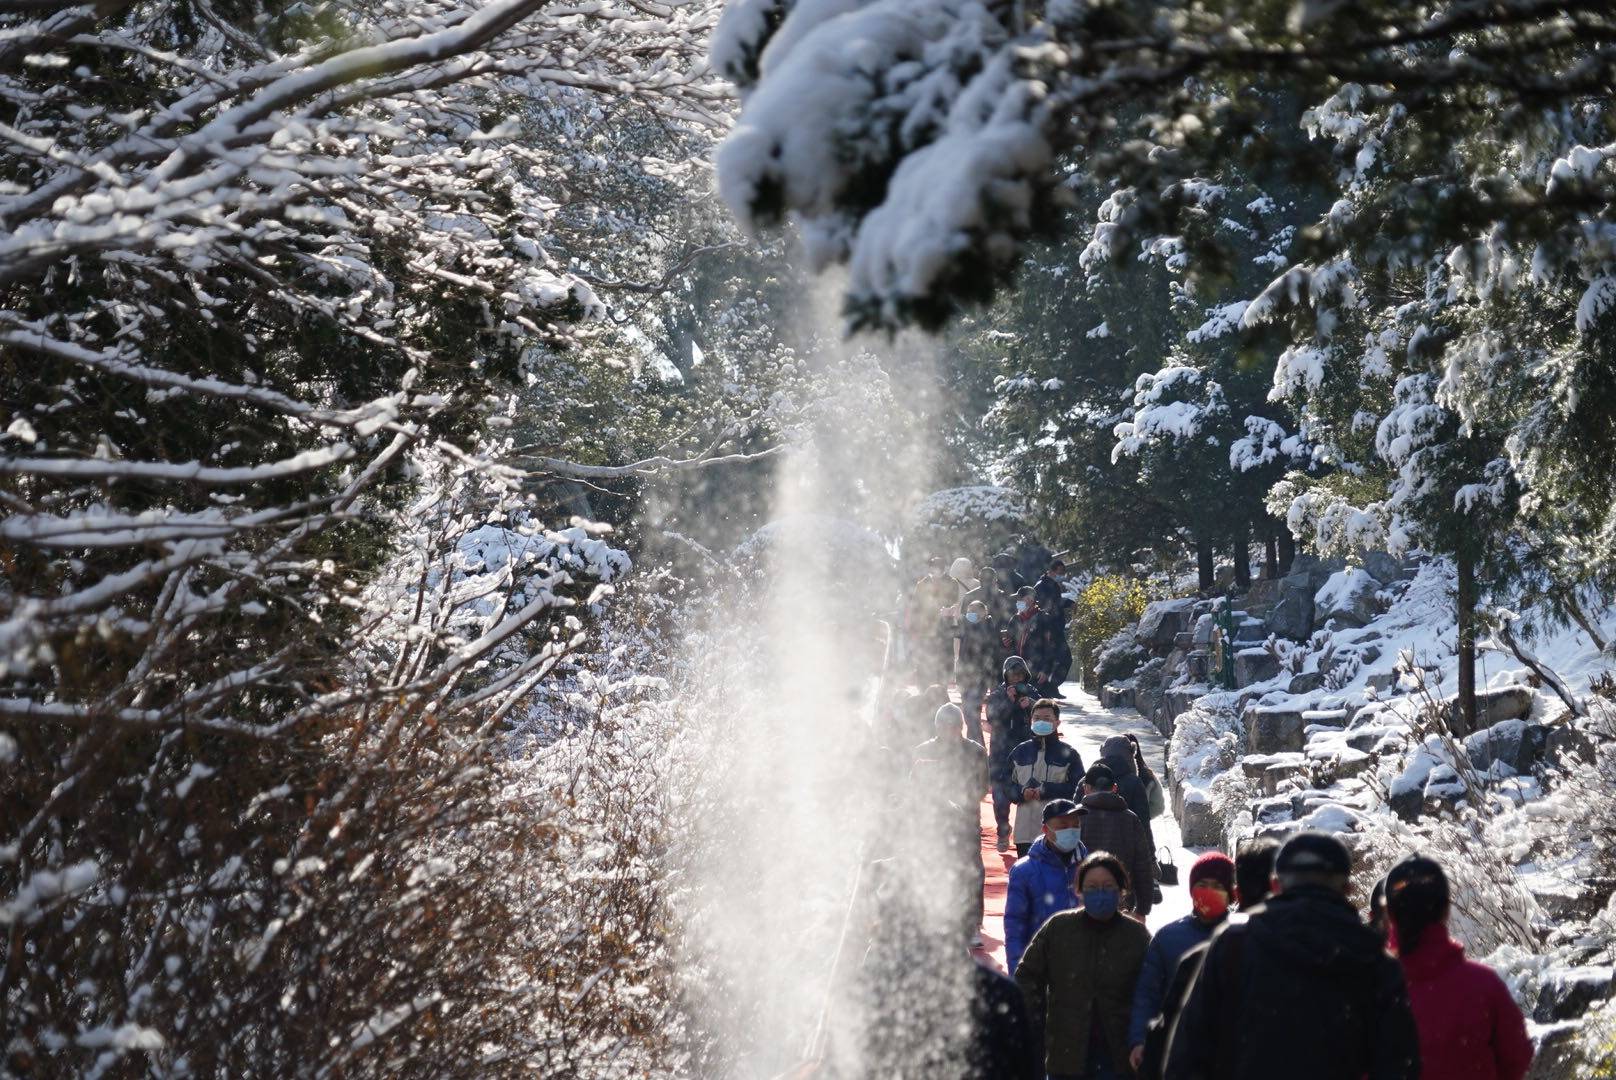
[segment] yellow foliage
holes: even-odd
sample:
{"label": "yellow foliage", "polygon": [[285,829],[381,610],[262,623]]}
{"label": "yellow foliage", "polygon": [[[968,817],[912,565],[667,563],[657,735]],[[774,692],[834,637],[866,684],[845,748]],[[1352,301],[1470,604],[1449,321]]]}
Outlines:
{"label": "yellow foliage", "polygon": [[1136,579],[1112,575],[1096,577],[1079,594],[1070,621],[1073,654],[1086,682],[1090,681],[1100,647],[1122,628],[1138,621],[1152,596],[1145,583]]}

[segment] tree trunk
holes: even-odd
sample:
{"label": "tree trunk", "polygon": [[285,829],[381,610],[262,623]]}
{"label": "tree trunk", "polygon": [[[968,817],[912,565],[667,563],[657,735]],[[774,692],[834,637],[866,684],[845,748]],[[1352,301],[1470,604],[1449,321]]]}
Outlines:
{"label": "tree trunk", "polygon": [[1233,582],[1237,589],[1246,590],[1251,586],[1250,563],[1250,533],[1248,523],[1242,522],[1237,526],[1233,551]]}
{"label": "tree trunk", "polygon": [[1265,528],[1265,543],[1264,564],[1262,573],[1263,579],[1270,580],[1280,577],[1278,545],[1275,528],[1270,521]]}
{"label": "tree trunk", "polygon": [[1197,560],[1199,590],[1203,593],[1209,593],[1213,590],[1215,573],[1214,550],[1213,543],[1209,539],[1197,538],[1195,543]]}
{"label": "tree trunk", "polygon": [[1569,593],[1564,600],[1564,605],[1573,619],[1590,638],[1599,652],[1604,653],[1609,645],[1604,637],[1591,621],[1578,602],[1574,593]]}
{"label": "tree trunk", "polygon": [[1474,555],[1468,544],[1461,543],[1456,554],[1457,576],[1458,716],[1465,735],[1477,730],[1475,614],[1477,596]]}
{"label": "tree trunk", "polygon": [[1294,538],[1289,531],[1288,527],[1280,527],[1278,531],[1278,540],[1280,575],[1288,574],[1294,565],[1297,553]]}

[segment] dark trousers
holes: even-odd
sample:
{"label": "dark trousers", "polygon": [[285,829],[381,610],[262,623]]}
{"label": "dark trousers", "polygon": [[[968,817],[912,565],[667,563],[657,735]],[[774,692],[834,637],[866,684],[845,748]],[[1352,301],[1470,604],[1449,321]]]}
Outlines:
{"label": "dark trousers", "polygon": [[962,685],[960,689],[961,697],[961,706],[965,720],[966,737],[978,743],[983,743],[982,708],[988,687],[969,685]]}
{"label": "dark trousers", "polygon": [[1001,781],[992,783],[992,797],[996,824],[1002,830],[1008,830],[1010,826],[1010,810],[1011,802],[1010,793],[1015,787],[1013,781]]}

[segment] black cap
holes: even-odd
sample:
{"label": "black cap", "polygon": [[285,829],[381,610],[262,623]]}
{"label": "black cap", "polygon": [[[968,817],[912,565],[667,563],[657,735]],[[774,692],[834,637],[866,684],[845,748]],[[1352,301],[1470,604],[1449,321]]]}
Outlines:
{"label": "black cap", "polygon": [[1114,772],[1107,766],[1103,764],[1095,764],[1088,769],[1083,778],[1084,782],[1094,788],[1110,788],[1115,786],[1116,780]]}
{"label": "black cap", "polygon": [[1314,831],[1302,831],[1293,835],[1284,842],[1276,858],[1274,868],[1276,875],[1297,872],[1305,872],[1350,875],[1352,867],[1350,854],[1342,842],[1331,835]]}
{"label": "black cap", "polygon": [[1427,857],[1415,854],[1407,857],[1395,865],[1383,880],[1387,896],[1398,893],[1412,886],[1427,890],[1447,901],[1449,894],[1449,887],[1446,876],[1439,863]]}
{"label": "black cap", "polygon": [[1086,809],[1069,799],[1059,798],[1048,801],[1043,807],[1041,821],[1047,823],[1053,818],[1087,813]]}
{"label": "black cap", "polygon": [[1026,597],[1032,597],[1037,593],[1033,586],[1022,586],[1016,591],[1015,595],[1017,598]]}

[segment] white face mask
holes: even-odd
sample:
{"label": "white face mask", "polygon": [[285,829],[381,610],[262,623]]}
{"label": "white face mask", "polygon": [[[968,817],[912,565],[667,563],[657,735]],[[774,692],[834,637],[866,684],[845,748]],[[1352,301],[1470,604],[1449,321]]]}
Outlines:
{"label": "white face mask", "polygon": [[980,614],[972,612],[965,616],[967,622],[974,624],[980,622]]}
{"label": "white face mask", "polygon": [[1031,731],[1036,736],[1048,736],[1054,733],[1055,726],[1052,722],[1045,720],[1036,720],[1031,723]]}
{"label": "white face mask", "polygon": [[1080,842],[1081,832],[1080,828],[1072,827],[1055,830],[1053,840],[1054,846],[1063,853],[1070,853],[1076,850]]}

